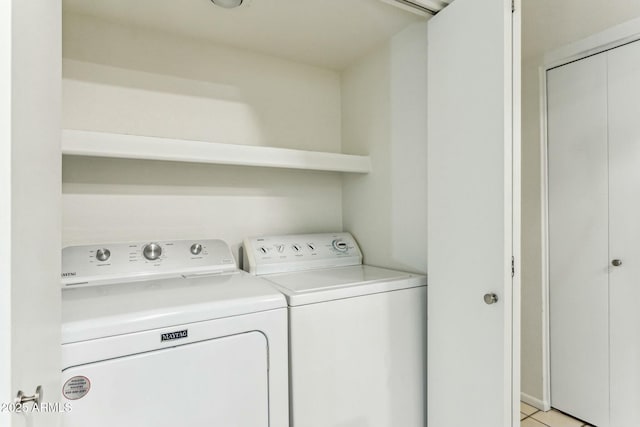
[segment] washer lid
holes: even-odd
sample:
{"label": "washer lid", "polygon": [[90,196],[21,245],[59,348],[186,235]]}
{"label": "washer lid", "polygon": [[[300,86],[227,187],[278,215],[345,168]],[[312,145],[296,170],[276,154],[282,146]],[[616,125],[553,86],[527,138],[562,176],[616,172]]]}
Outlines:
{"label": "washer lid", "polygon": [[106,286],[62,289],[62,343],[69,343],[176,325],[239,315],[286,307],[286,302],[282,295],[265,280],[251,276],[243,272],[236,272],[216,275],[152,280],[143,280]]}
{"label": "washer lid", "polygon": [[283,292],[290,306],[296,306],[384,292],[422,286],[426,286],[426,276],[393,270],[364,265],[352,266],[291,273],[274,274],[263,277],[272,282]]}

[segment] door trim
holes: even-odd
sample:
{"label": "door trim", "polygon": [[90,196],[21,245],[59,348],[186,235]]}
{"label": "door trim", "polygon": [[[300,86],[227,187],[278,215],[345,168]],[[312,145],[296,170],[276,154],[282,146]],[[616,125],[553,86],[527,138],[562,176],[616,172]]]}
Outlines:
{"label": "door trim", "polygon": [[514,0],[511,17],[512,33],[512,56],[511,60],[512,72],[512,133],[511,137],[512,145],[512,179],[511,188],[512,198],[511,202],[512,228],[512,247],[513,265],[511,315],[511,355],[512,361],[511,365],[512,407],[512,422],[515,426],[520,418],[521,370],[521,248],[522,241],[521,236],[522,172],[521,160],[522,156],[522,150],[521,146],[522,138],[522,95],[521,91],[522,81],[522,58],[521,51],[522,9],[521,0]]}
{"label": "door trim", "polygon": [[541,196],[541,239],[542,325],[542,368],[543,394],[541,402],[526,395],[521,395],[522,400],[532,404],[537,403],[542,404],[544,412],[551,409],[550,332],[549,293],[550,289],[549,264],[549,211],[548,154],[547,103],[547,71],[560,66],[619,47],[626,44],[640,40],[640,18],[636,18],[557,49],[545,54],[543,64],[539,69],[540,134]]}
{"label": "door trim", "polygon": [[[0,3],[0,134],[2,138],[0,145],[0,236],[11,236],[11,172],[11,118],[12,111],[11,100],[12,84],[11,80],[12,30],[12,2],[8,1]],[[1,238],[0,243],[0,402],[10,402],[13,397],[11,363],[11,300],[11,243],[9,238]],[[0,412],[0,425],[10,425],[12,415],[7,412]]]}

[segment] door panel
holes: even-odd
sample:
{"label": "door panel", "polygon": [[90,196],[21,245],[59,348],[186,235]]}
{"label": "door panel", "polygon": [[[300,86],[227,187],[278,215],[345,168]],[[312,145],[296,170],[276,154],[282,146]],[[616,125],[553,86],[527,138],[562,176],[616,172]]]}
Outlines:
{"label": "door panel", "polygon": [[[512,245],[512,50],[511,1],[497,0],[456,0],[428,22],[428,295],[428,425],[441,427],[468,426],[492,427],[512,425],[512,320],[511,267]],[[486,305],[482,296],[491,292],[498,294],[498,303]]]}
{"label": "door panel", "polygon": [[609,266],[610,300],[610,324],[611,426],[640,426],[640,328],[640,311],[637,306],[640,301],[640,41],[613,50],[608,53],[609,61],[608,85],[609,89],[609,199],[610,259],[621,259],[622,265],[618,267]]}
{"label": "door panel", "polygon": [[[11,403],[20,389],[28,396],[33,395],[38,385],[43,385],[43,403],[57,403],[60,384],[60,231],[61,165],[60,140],[61,30],[61,0],[8,0],[0,2],[0,130],[0,228],[0,403]],[[33,412],[31,403],[26,414],[0,411],[0,426],[56,427],[59,423],[59,414],[55,411]]]}
{"label": "door panel", "polygon": [[547,76],[548,100],[549,214],[549,227],[551,394],[552,406],[601,427],[608,426],[609,379],[607,367],[609,363],[608,350],[608,222],[607,101],[607,70],[606,55],[598,55],[548,71]]}

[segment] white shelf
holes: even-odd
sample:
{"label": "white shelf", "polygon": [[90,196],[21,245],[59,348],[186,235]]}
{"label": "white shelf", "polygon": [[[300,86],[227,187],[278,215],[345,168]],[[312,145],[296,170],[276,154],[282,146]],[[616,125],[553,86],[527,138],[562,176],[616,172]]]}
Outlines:
{"label": "white shelf", "polygon": [[371,169],[370,157],[366,156],[255,146],[227,144],[132,135],[76,130],[62,130],[62,153],[66,155],[137,159],[248,166],[356,173],[368,173]]}

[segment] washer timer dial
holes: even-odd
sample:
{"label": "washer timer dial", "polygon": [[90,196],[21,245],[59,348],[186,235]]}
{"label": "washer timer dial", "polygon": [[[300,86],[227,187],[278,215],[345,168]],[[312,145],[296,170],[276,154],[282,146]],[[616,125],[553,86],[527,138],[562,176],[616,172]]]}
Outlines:
{"label": "washer timer dial", "polygon": [[340,252],[346,252],[348,249],[348,244],[342,240],[336,239],[337,240],[333,240],[332,245],[334,249]]}
{"label": "washer timer dial", "polygon": [[143,249],[143,254],[146,259],[150,261],[154,261],[159,259],[162,253],[162,248],[156,243],[151,243],[146,245]]}

